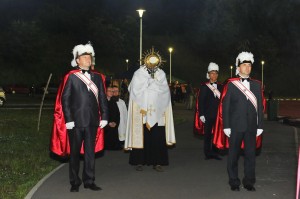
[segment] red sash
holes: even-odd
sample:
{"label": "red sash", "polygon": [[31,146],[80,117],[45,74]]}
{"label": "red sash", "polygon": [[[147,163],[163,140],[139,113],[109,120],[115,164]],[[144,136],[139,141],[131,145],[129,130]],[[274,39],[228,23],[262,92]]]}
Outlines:
{"label": "red sash", "polygon": [[81,81],[82,79],[82,82],[86,84],[88,88],[92,91],[95,96],[98,103],[99,105],[98,94],[98,89],[96,85],[95,85],[93,81],[90,80],[90,79],[80,72],[77,72],[73,74],[76,75]]}
{"label": "red sash", "polygon": [[254,94],[239,81],[237,80],[232,81],[232,83],[248,98],[255,108],[256,112],[257,112],[257,99]]}
{"label": "red sash", "polygon": [[220,99],[220,95],[221,95],[220,91],[209,83],[206,83],[206,84],[211,91]]}

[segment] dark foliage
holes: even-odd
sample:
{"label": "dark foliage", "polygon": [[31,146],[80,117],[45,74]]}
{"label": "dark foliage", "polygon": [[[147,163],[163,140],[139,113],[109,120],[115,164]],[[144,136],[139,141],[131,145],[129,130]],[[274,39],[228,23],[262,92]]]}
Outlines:
{"label": "dark foliage", "polygon": [[[170,45],[174,48],[172,56],[172,75],[185,79],[189,79],[196,85],[205,80],[205,74],[209,62],[213,61],[220,65],[220,81],[226,80],[230,75],[230,66],[234,65],[237,54],[241,51],[251,51],[254,55],[255,61],[252,75],[257,79],[261,80],[261,60],[265,60],[264,71],[264,82],[266,86],[266,91],[273,89],[275,96],[299,96],[300,90],[300,75],[297,64],[300,56],[300,32],[299,27],[300,21],[300,4],[298,0],[281,1],[277,0],[222,0],[210,1],[188,0],[154,0],[150,1],[132,0],[119,0],[115,1],[107,0],[98,1],[94,0],[43,0],[1,0],[0,5],[0,11],[2,15],[0,19],[0,59],[1,63],[0,84],[41,84],[46,82],[49,74],[53,73],[53,82],[58,83],[62,75],[69,69],[72,58],[71,51],[75,45],[91,41],[95,49],[96,55],[96,68],[106,74],[120,74],[126,71],[126,64],[125,59],[129,59],[129,67],[137,66],[139,54],[139,18],[135,10],[142,7],[146,10],[143,17],[143,50],[150,49],[153,45],[168,62],[163,66],[167,74],[169,70],[169,54],[167,50]],[[289,83],[284,82],[288,77]],[[292,89],[285,89],[288,85]]]}

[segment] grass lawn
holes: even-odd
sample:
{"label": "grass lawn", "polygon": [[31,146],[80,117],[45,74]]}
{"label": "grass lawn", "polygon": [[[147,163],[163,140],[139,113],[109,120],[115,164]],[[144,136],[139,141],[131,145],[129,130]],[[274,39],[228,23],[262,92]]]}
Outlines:
{"label": "grass lawn", "polygon": [[12,110],[0,109],[0,152],[1,156],[0,167],[0,199],[19,199],[24,198],[34,185],[42,178],[61,163],[50,158],[49,153],[49,141],[51,133],[53,117],[53,110],[43,110],[39,134],[37,130],[38,110]]}

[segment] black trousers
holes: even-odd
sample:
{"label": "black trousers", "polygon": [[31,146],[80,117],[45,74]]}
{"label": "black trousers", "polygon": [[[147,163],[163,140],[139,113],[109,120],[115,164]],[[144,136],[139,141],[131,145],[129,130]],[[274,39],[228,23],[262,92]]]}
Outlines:
{"label": "black trousers", "polygon": [[229,177],[229,184],[232,186],[239,186],[241,183],[239,178],[238,177],[238,161],[240,156],[241,148],[242,141],[244,141],[244,173],[243,184],[246,185],[254,185],[255,181],[255,175],[256,143],[256,129],[251,129],[253,130],[248,130],[245,132],[240,132],[232,131],[229,140],[229,147],[228,156],[227,169]]}
{"label": "black trousers", "polygon": [[109,127],[105,127],[104,132],[104,141],[105,145],[104,146],[106,150],[120,150],[122,149],[120,139],[119,141],[118,127],[116,126],[115,128]]}
{"label": "black trousers", "polygon": [[[93,127],[77,128],[76,127],[71,130],[68,130],[70,149],[69,173],[70,185],[79,185],[83,182],[85,184],[90,184],[94,182],[95,178],[95,142],[97,127]],[[80,160],[80,150],[83,142],[84,144],[84,163],[82,177],[82,182],[79,176]]]}
{"label": "black trousers", "polygon": [[216,119],[212,119],[208,118],[207,119],[204,124],[204,153],[206,157],[214,156],[218,154],[214,151],[213,150],[212,140],[213,136],[212,133],[212,129],[215,124]]}
{"label": "black trousers", "polygon": [[165,127],[163,126],[158,126],[156,123],[150,130],[150,132],[146,127],[146,125],[144,125],[144,148],[142,149],[134,149],[130,152],[129,163],[129,164],[134,165],[168,165],[168,150],[166,142],[165,131]]}

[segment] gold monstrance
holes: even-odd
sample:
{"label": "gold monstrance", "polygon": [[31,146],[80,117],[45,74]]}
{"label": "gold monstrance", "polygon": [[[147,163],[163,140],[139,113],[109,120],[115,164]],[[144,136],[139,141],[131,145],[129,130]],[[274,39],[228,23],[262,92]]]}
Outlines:
{"label": "gold monstrance", "polygon": [[147,69],[153,79],[155,73],[161,65],[165,62],[162,58],[159,53],[159,51],[155,51],[153,47],[152,48],[152,49],[145,52],[143,54],[142,60]]}

